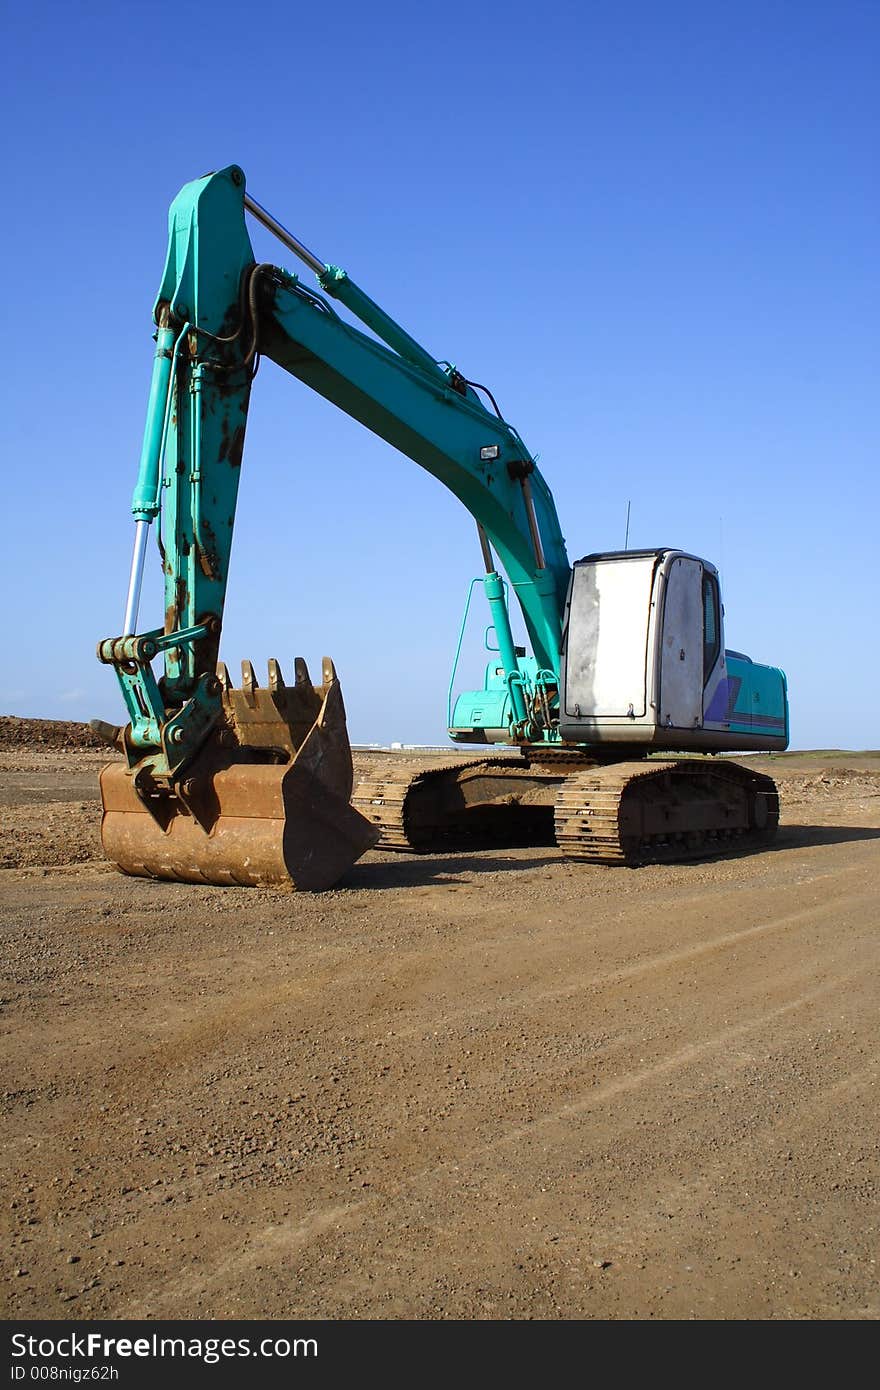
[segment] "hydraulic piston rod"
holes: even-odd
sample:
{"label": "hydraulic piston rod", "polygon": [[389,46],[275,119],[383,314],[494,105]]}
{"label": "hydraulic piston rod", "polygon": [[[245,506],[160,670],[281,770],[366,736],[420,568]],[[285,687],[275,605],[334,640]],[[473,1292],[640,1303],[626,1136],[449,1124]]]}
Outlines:
{"label": "hydraulic piston rod", "polygon": [[123,625],[123,635],[132,635],[136,629],[149,527],[159,510],[158,495],[163,435],[170,387],[174,345],[174,332],[170,326],[168,310],[166,305],[160,312],[152,378],[138,478],[132,501],[132,509],[136,524],[134,545]]}
{"label": "hydraulic piston rod", "polygon": [[244,193],[244,205],[259,222],[314,271],[324,291],[341,302],[396,352],[447,386],[449,381],[443,370],[429,353],[352,281],[346,271],[323,262],[249,194]]}
{"label": "hydraulic piston rod", "polygon": [[136,629],[150,521],[145,519],[138,519],[135,524],[135,538],[122,632],[123,636],[133,635]]}
{"label": "hydraulic piston rod", "polygon": [[319,276],[325,272],[326,266],[309,249],[294,236],[249,194],[244,194],[244,205],[261,224],[274,235]]}

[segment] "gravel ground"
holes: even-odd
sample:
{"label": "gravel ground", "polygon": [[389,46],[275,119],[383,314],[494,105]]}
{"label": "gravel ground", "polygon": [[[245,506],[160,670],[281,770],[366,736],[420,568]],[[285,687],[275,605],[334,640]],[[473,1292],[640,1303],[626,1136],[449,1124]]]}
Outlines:
{"label": "gravel ground", "polygon": [[2,1097],[5,1318],[223,1317],[436,1318],[877,1318],[878,871],[880,864],[880,755],[817,752],[768,760],[783,792],[783,822],[775,847],[754,857],[625,871],[567,864],[552,847],[429,857],[368,854],[333,891],[320,895],[154,883],[121,877],[101,858],[97,774],[106,757],[83,726],[0,718],[0,890],[7,1090]]}

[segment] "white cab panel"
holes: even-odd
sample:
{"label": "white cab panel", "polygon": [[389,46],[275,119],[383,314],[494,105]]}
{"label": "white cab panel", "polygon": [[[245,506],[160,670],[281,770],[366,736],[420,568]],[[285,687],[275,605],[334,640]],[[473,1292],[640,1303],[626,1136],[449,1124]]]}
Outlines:
{"label": "white cab panel", "polygon": [[584,719],[640,717],[646,713],[647,655],[655,556],[611,558],[580,570],[572,590],[567,645],[566,714]]}

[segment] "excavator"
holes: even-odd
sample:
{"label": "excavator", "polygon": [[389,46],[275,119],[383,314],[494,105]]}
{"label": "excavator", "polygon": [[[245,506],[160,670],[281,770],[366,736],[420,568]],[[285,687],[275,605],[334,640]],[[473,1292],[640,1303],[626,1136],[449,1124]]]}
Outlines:
{"label": "excavator", "polygon": [[[185,185],[170,208],[168,252],[154,310],[155,352],[139,471],[132,501],[135,534],[122,634],[98,643],[98,658],[116,672],[129,720],[124,726],[92,725],[123,754],[101,772],[102,838],[106,856],[125,873],[191,882],[329,889],[371,847],[417,851],[474,843],[554,840],[569,859],[627,866],[740,852],[768,844],[778,825],[780,801],[772,778],[717,754],[782,751],[788,744],[788,701],[785,674],[726,648],[719,576],[712,563],[674,547],[594,553],[570,563],[551,491],[518,431],[504,419],[490,390],[424,349],[341,269],[318,258],[247,192],[244,172],[235,164]],[[273,658],[263,687],[246,661],[237,687],[218,656],[251,383],[264,355],[429,472],[457,496],[476,521],[490,621],[484,685],[450,700],[447,731],[454,745],[501,745],[497,753],[418,768],[393,758],[356,784],[339,679],[332,661],[324,658],[320,685],[297,657],[291,683]],[[155,524],[166,604],[163,625],[137,632],[148,537]],[[317,277],[316,288],[286,268],[255,261],[246,216],[266,228]],[[516,598],[531,651],[514,640],[510,604]],[[338,303],[363,326],[340,316]]]}

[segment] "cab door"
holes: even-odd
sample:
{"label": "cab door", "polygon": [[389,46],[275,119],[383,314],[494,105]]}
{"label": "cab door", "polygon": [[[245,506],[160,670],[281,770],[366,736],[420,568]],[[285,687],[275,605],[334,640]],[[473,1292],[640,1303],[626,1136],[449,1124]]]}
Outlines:
{"label": "cab door", "polygon": [[703,568],[698,560],[679,556],[672,560],[666,573],[660,679],[660,726],[687,729],[703,726],[703,675],[704,653]]}

